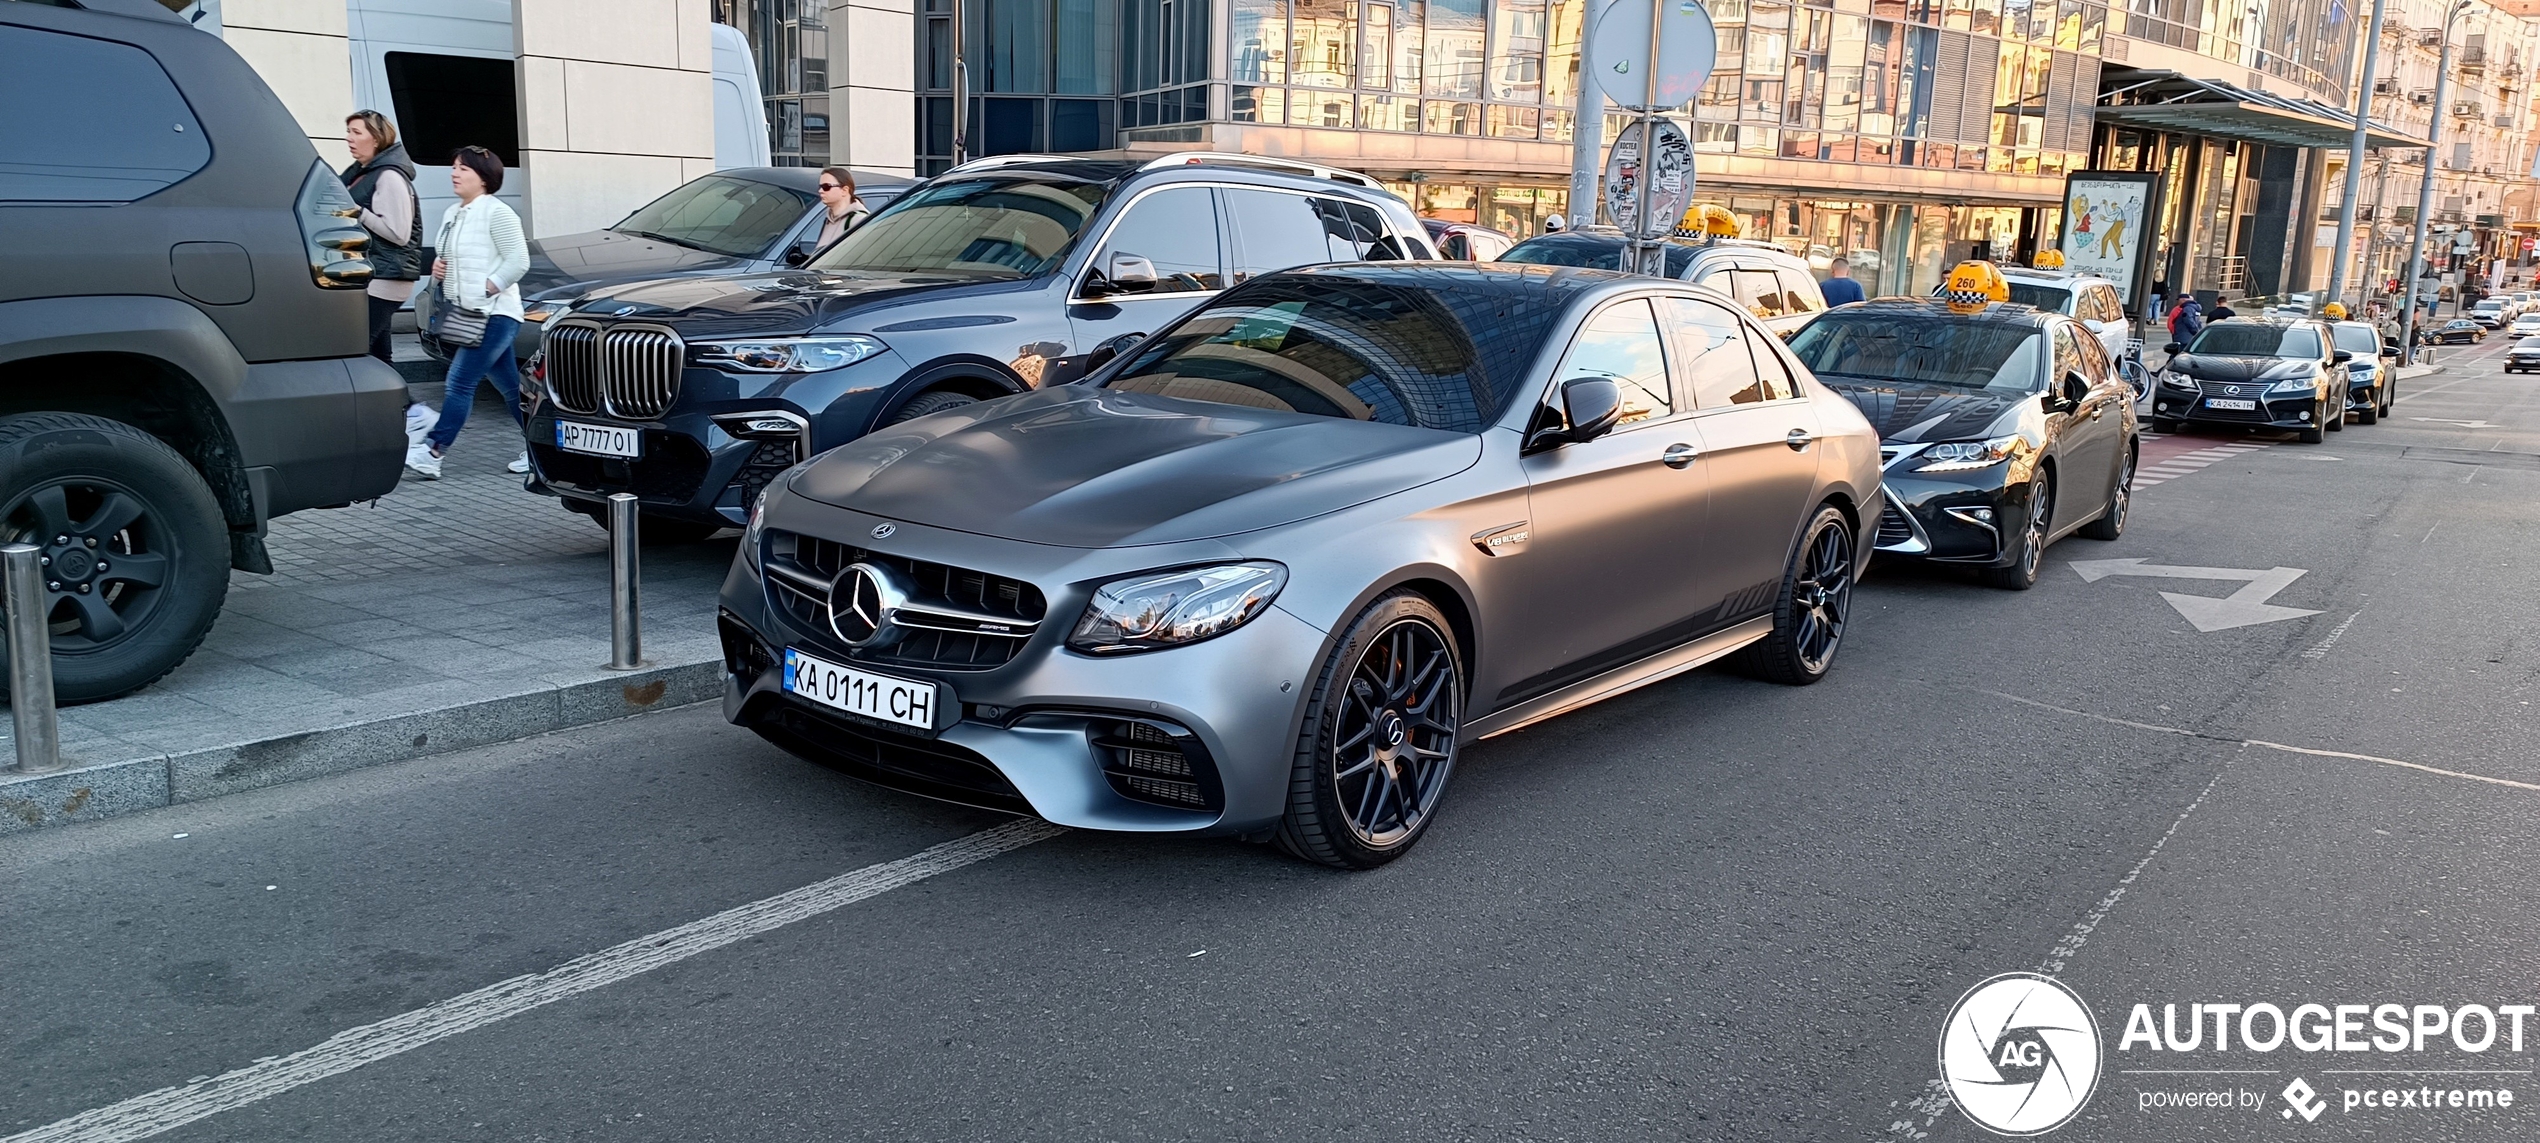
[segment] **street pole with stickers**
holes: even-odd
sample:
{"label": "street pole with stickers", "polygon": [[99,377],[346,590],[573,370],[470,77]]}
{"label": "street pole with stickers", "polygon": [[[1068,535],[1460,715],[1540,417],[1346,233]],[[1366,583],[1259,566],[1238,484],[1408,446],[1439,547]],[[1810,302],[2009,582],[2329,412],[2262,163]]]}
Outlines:
{"label": "street pole with stickers", "polygon": [[1642,272],[1664,275],[1664,243],[1691,202],[1694,180],[1692,149],[1684,131],[1659,112],[1692,102],[1711,73],[1716,57],[1716,33],[1707,12],[1697,0],[1612,0],[1597,11],[1588,39],[1598,87],[1617,104],[1638,114],[1638,120],[1616,140],[1606,166],[1605,197],[1608,212],[1631,241],[1634,266]]}

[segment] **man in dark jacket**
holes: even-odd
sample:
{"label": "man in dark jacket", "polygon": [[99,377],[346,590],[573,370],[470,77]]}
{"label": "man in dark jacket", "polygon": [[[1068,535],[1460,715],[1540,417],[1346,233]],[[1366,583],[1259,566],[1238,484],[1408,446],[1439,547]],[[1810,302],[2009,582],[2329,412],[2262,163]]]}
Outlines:
{"label": "man in dark jacket", "polygon": [[2191,294],[2182,297],[2170,318],[2170,332],[2174,341],[2182,345],[2191,343],[2204,326],[2201,308],[2196,298]]}

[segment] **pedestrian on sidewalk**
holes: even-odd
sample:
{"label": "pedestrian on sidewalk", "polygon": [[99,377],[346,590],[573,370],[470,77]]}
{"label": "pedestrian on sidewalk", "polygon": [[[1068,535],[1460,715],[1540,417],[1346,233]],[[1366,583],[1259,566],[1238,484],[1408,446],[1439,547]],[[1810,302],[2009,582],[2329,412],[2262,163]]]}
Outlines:
{"label": "pedestrian on sidewalk", "polygon": [[424,439],[409,448],[407,466],[423,479],[438,479],[441,462],[470,415],[479,380],[490,381],[500,393],[516,423],[523,422],[519,375],[512,348],[524,311],[517,283],[529,267],[529,255],[517,214],[493,194],[503,185],[504,165],[490,150],[473,145],[459,148],[451,168],[451,184],[460,201],[446,210],[439,226],[432,280],[444,304],[486,316],[480,343],[452,352],[439,417]]}
{"label": "pedestrian on sidewalk", "polygon": [[2218,296],[2215,306],[2206,316],[2210,321],[2218,321],[2237,316],[2236,312],[2230,308],[2227,298]]}
{"label": "pedestrian on sidewalk", "polygon": [[[372,238],[365,256],[374,269],[366,290],[370,355],[394,367],[391,330],[395,313],[405,305],[423,272],[419,198],[414,186],[415,168],[392,122],[375,110],[361,110],[345,118],[345,141],[354,161],[339,175],[360,210],[358,218]],[[427,430],[434,415],[429,406],[410,400],[405,414],[410,444]]]}
{"label": "pedestrian on sidewalk", "polygon": [[2204,326],[2200,305],[2194,295],[2190,294],[2181,297],[2169,317],[2169,331],[2173,341],[2183,346],[2191,343]]}
{"label": "pedestrian on sidewalk", "polygon": [[1852,278],[1850,264],[1846,258],[1835,258],[1829,265],[1829,277],[1821,283],[1821,291],[1827,308],[1866,301],[1866,292],[1857,280]]}
{"label": "pedestrian on sidewalk", "polygon": [[823,169],[818,177],[817,187],[819,199],[825,211],[816,249],[825,249],[848,231],[863,222],[872,213],[858,196],[852,174],[845,167],[831,166]]}

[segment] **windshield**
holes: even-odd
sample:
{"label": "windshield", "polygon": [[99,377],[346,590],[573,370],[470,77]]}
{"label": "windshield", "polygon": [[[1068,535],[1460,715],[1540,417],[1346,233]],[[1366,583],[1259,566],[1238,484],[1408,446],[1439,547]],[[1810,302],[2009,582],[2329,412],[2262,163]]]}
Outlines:
{"label": "windshield", "polygon": [[1547,292],[1439,291],[1336,275],[1264,278],[1230,292],[1157,338],[1106,388],[1205,402],[1471,433],[1495,423],[1567,298]]}
{"label": "windshield", "polygon": [[[1622,240],[1589,235],[1549,235],[1521,242],[1501,255],[1496,261],[1504,262],[1613,270],[1621,268]],[[1694,250],[1672,243],[1667,246],[1668,277],[1681,278],[1694,257]]]}
{"label": "windshield", "polygon": [[2043,310],[2059,313],[2063,312],[2071,296],[2071,291],[2065,287],[2009,281],[2009,302],[2028,305]]}
{"label": "windshield", "polygon": [[2379,335],[2370,326],[2351,323],[2342,323],[2333,327],[2333,344],[2335,348],[2353,353],[2360,357],[2377,355],[2380,349]]}
{"label": "windshield", "polygon": [[1007,177],[974,179],[929,185],[905,196],[833,244],[810,265],[832,272],[913,273],[960,273],[993,278],[1029,278],[1053,269],[1108,194],[1109,185],[1072,181],[1035,181]]}
{"label": "windshield", "polygon": [[2540,336],[2530,336],[2522,339],[2516,344],[2516,349],[2540,349]]}
{"label": "windshield", "polygon": [[2045,339],[2038,329],[2022,324],[1879,314],[1849,315],[1839,309],[1817,319],[1792,337],[1789,347],[1815,374],[1977,389],[2029,392],[2036,386],[2045,352]]}
{"label": "windshield", "polygon": [[811,196],[772,184],[720,175],[703,177],[680,186],[634,212],[611,230],[732,257],[753,257],[765,251],[815,203]]}
{"label": "windshield", "polygon": [[2316,330],[2303,326],[2281,326],[2257,323],[2234,323],[2227,322],[2206,327],[2196,338],[2188,352],[2199,355],[2248,356],[2272,356],[2292,358],[2318,358],[2321,354]]}

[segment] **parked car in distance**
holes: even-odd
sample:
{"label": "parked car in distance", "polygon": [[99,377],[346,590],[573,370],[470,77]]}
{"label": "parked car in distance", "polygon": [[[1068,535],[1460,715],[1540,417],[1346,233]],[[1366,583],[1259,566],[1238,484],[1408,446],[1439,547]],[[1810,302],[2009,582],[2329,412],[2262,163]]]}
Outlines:
{"label": "parked car in distance", "polygon": [[2138,444],[2133,392],[2092,332],[2070,316],[2017,303],[1992,304],[1979,313],[1954,313],[1945,299],[1884,298],[1822,314],[1790,340],[1791,353],[1829,388],[1850,400],[1881,434],[1884,504],[1874,532],[1879,553],[1973,566],[1990,586],[2023,591],[2035,584],[2045,548],[2070,533],[2114,541],[2126,526]]}
{"label": "parked car in distance", "polygon": [[2395,355],[2387,352],[2377,331],[2370,323],[2358,321],[2340,321],[2329,323],[2335,348],[2351,355],[2344,363],[2348,373],[2348,396],[2346,408],[2359,424],[2374,425],[2388,413],[2396,396],[2397,374]]}
{"label": "parked car in distance", "polygon": [[2490,330],[2502,327],[2511,318],[2507,311],[2507,300],[2501,297],[2491,296],[2474,303],[2467,317],[2481,326]]}
{"label": "parked car in distance", "polygon": [[272,572],[263,540],[267,520],[293,511],[375,498],[394,488],[401,470],[405,384],[390,367],[368,356],[365,243],[350,196],[278,98],[230,47],[150,3],[118,3],[109,11],[10,2],[0,6],[0,105],[10,119],[0,170],[0,395],[0,532],[42,548],[56,696],[71,703],[116,698],[163,676],[196,649],[220,611],[231,571]]}
{"label": "parked car in distance", "polygon": [[[525,362],[535,355],[541,343],[542,322],[593,291],[629,281],[751,274],[803,264],[815,253],[825,214],[814,189],[821,172],[816,168],[761,167],[718,171],[680,185],[607,229],[530,240],[531,267],[520,283],[527,314],[514,344],[515,356]],[[860,198],[876,213],[917,183],[899,175],[855,172]],[[417,290],[414,303],[418,327],[427,330],[438,299],[430,290]],[[444,360],[444,349],[433,338],[423,337],[428,355]]]}
{"label": "parked car in distance", "polygon": [[2113,281],[2093,275],[2004,265],[1997,268],[2009,287],[2011,302],[2075,318],[2097,339],[2112,361],[2124,359],[2132,333],[2119,290]]}
{"label": "parked car in distance", "polygon": [[[1670,238],[1666,250],[1667,277],[1707,286],[1733,297],[1776,334],[1786,337],[1827,307],[1817,280],[1801,257],[1772,244],[1735,239],[1702,240]],[[1629,240],[1613,227],[1585,227],[1528,239],[1501,256],[1499,261],[1612,270],[1621,266]]]}
{"label": "parked car in distance", "polygon": [[2191,345],[2169,344],[2170,360],[2159,377],[2154,394],[2154,430],[2171,433],[2185,423],[2213,423],[2294,430],[2303,443],[2321,443],[2324,432],[2342,430],[2348,385],[2346,366],[2353,354],[2335,346],[2326,323],[2308,319],[2231,318],[2205,326]]}
{"label": "parked car in distance", "polygon": [[1287,160],[1182,152],[1149,162],[1006,155],[963,165],[913,190],[801,268],[606,286],[547,322],[543,398],[527,425],[535,488],[562,496],[568,507],[595,517],[609,493],[638,495],[655,537],[697,536],[740,523],[775,472],[885,425],[1077,378],[1228,286],[1291,266],[1324,262],[1437,257],[1424,229],[1402,201],[1365,176]]}
{"label": "parked car in distance", "polygon": [[2439,344],[2476,344],[2482,342],[2489,329],[2484,323],[2468,318],[2455,318],[2445,322],[2432,333],[2431,340]]}
{"label": "parked car in distance", "polygon": [[2507,352],[2503,368],[2505,372],[2540,372],[2540,336],[2529,336],[2521,339]]}
{"label": "parked car in distance", "polygon": [[725,716],[792,751],[887,785],[1090,829],[1251,837],[1333,867],[1368,868],[1402,856],[1432,824],[1464,746],[1726,656],[1765,679],[1800,685],[1823,677],[1842,643],[1879,476],[1876,435],[1731,299],[1700,287],[1635,275],[1493,263],[1396,262],[1317,267],[1256,278],[1204,303],[1086,382],[939,413],[879,431],[788,472],[754,513],[721,594]]}
{"label": "parked car in distance", "polygon": [[1517,239],[1500,231],[1472,224],[1423,217],[1422,222],[1442,258],[1447,260],[1484,262],[1495,260],[1516,244]]}

